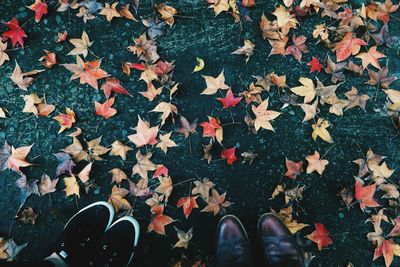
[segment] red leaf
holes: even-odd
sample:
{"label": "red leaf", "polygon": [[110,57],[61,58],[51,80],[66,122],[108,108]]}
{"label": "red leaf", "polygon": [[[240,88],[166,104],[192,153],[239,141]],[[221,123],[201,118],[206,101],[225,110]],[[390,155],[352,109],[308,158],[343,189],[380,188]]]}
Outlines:
{"label": "red leaf", "polygon": [[322,223],[315,223],[315,227],[316,229],[311,234],[306,236],[308,239],[316,243],[317,243],[318,249],[321,250],[326,247],[327,247],[334,242],[332,240],[329,236],[329,232]]}
{"label": "red leaf", "polygon": [[312,58],[312,59],[307,65],[311,67],[310,69],[310,73],[315,72],[313,71],[317,71],[320,72],[323,67],[323,66],[317,58],[313,57]]}
{"label": "red leaf", "polygon": [[168,168],[163,165],[160,165],[156,170],[154,174],[153,173],[153,178],[157,178],[162,176],[167,177],[168,175],[168,170],[169,172]]}
{"label": "red leaf", "polygon": [[159,234],[161,235],[165,235],[165,226],[175,221],[172,218],[168,216],[163,214],[164,208],[163,206],[158,206],[157,208],[153,210],[152,219],[149,225],[148,226],[148,232],[154,231],[154,232]]}
{"label": "red leaf", "polygon": [[379,206],[379,202],[378,204],[373,198],[376,188],[376,184],[366,185],[368,186],[363,186],[363,181],[358,178],[356,178],[355,189],[355,197],[360,203],[360,207],[363,211],[366,207],[375,207]]}
{"label": "red leaf", "polygon": [[165,61],[159,60],[156,65],[155,69],[153,70],[155,74],[159,75],[163,75],[167,74],[171,71],[172,71],[174,67],[172,63]]}
{"label": "red leaf", "polygon": [[47,14],[48,10],[48,5],[40,0],[35,0],[35,3],[30,6],[27,7],[35,12],[35,21],[38,22],[39,22],[44,14]]}
{"label": "red leaf", "polygon": [[95,101],[96,116],[97,115],[103,116],[106,120],[107,119],[113,116],[117,113],[117,111],[116,109],[111,107],[114,103],[115,98],[114,97],[107,100],[102,104],[98,102]]}
{"label": "red leaf", "polygon": [[221,154],[221,158],[224,159],[226,159],[228,164],[231,165],[237,160],[237,158],[235,154],[235,151],[236,147],[233,147],[228,149],[224,148]]}
{"label": "red leaf", "polygon": [[209,122],[203,122],[198,125],[202,127],[203,127],[203,137],[215,137],[216,133],[216,129],[222,128],[221,127],[219,119],[213,117],[209,117]]}
{"label": "red leaf", "polygon": [[395,226],[394,226],[389,234],[389,236],[391,236],[395,237],[400,236],[400,216],[394,219],[395,222]]}
{"label": "red leaf", "polygon": [[101,89],[102,89],[107,99],[110,97],[111,93],[112,92],[113,92],[126,95],[130,95],[130,93],[122,86],[120,81],[116,78],[112,78],[108,77],[106,79],[106,83],[102,85]]}
{"label": "red leaf", "polygon": [[178,208],[183,207],[183,211],[186,218],[188,218],[194,208],[198,208],[198,206],[196,200],[198,196],[196,196],[192,197],[188,196],[186,197],[180,198],[177,203],[177,206]]}
{"label": "red leaf", "polygon": [[303,163],[302,161],[296,162],[289,160],[286,157],[286,163],[287,171],[284,175],[292,179],[296,179],[297,175],[302,172],[302,167]]}
{"label": "red leaf", "polygon": [[15,48],[18,42],[22,47],[24,47],[24,43],[23,38],[24,36],[26,39],[27,36],[23,29],[19,26],[18,21],[14,16],[11,21],[4,23],[7,27],[8,25],[9,30],[3,33],[3,37],[6,41],[9,37],[11,40],[13,48],[14,46]]}
{"label": "red leaf", "polygon": [[231,89],[229,89],[226,94],[225,98],[217,98],[218,101],[220,101],[225,109],[230,107],[234,107],[241,101],[242,97],[235,98],[233,94]]}
{"label": "red leaf", "polygon": [[354,38],[352,32],[348,32],[342,39],[341,41],[337,43],[335,48],[336,52],[337,63],[338,62],[343,61],[351,55],[357,55],[360,50],[360,46],[363,45],[367,45],[367,43],[362,39],[358,38]]}
{"label": "red leaf", "polygon": [[383,240],[381,244],[381,245],[376,247],[374,252],[374,256],[373,260],[375,260],[381,257],[382,255],[384,258],[384,259],[386,267],[389,267],[391,264],[393,260],[394,254],[394,247],[398,246],[397,245],[392,239],[388,240]]}
{"label": "red leaf", "polygon": [[305,43],[307,38],[305,36],[301,36],[297,37],[295,36],[297,35],[293,34],[292,39],[293,45],[290,46],[286,48],[284,55],[288,55],[291,54],[297,61],[301,62],[302,57],[302,53],[308,53],[309,51]]}
{"label": "red leaf", "polygon": [[146,65],[142,63],[128,63],[130,68],[137,69],[135,70],[143,71],[147,69]]}

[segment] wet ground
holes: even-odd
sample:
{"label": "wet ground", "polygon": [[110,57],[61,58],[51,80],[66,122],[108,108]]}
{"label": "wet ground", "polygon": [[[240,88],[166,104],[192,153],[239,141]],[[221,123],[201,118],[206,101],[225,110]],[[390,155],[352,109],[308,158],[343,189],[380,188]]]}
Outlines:
{"label": "wet ground", "polygon": [[[188,141],[176,133],[173,138],[179,146],[170,150],[166,155],[157,150],[152,159],[167,166],[175,183],[194,178],[210,177],[220,192],[227,191],[227,198],[235,204],[228,208],[228,213],[237,215],[248,229],[251,240],[255,237],[258,215],[280,206],[277,202],[269,200],[276,185],[284,179],[286,157],[293,160],[302,160],[316,150],[323,154],[330,149],[326,157],[330,162],[323,176],[315,174],[304,176],[299,182],[306,185],[298,215],[299,221],[310,224],[321,222],[335,235],[332,245],[320,252],[311,242],[304,242],[305,249],[317,255],[310,266],[345,266],[350,261],[356,266],[383,266],[382,258],[372,264],[373,246],[365,237],[372,227],[364,222],[368,218],[356,205],[347,211],[337,195],[342,188],[353,184],[358,167],[351,161],[360,157],[371,147],[376,154],[386,155],[389,166],[395,169],[400,163],[400,140],[390,118],[381,115],[376,109],[384,108],[385,94],[379,90],[375,101],[376,87],[366,84],[367,76],[359,77],[349,74],[336,92],[341,96],[353,86],[372,98],[367,104],[366,111],[352,108],[341,117],[329,114],[325,106],[320,112],[334,125],[330,130],[335,145],[319,141],[314,142],[311,137],[311,122],[302,123],[303,113],[300,108],[290,107],[282,110],[282,115],[273,123],[276,133],[261,131],[256,135],[252,134],[244,123],[225,126],[224,144],[228,147],[236,146],[239,152],[252,151],[260,155],[251,165],[238,161],[232,166],[218,160],[208,163],[202,159],[202,145],[208,141],[201,137],[201,127],[196,135],[191,137],[191,150]],[[100,122],[98,129],[99,117],[94,115],[93,101],[103,101],[103,94],[69,79],[71,74],[61,66],[57,66],[39,75],[28,91],[46,96],[48,102],[56,105],[56,112],[63,112],[67,106],[74,110],[78,119],[76,125],[82,129],[87,140],[103,136],[102,143],[108,146],[116,139],[127,141],[127,135],[133,133],[132,127],[136,126],[138,115],[155,123],[158,116],[146,112],[154,108],[154,103],[149,103],[137,92],[145,90],[145,84],[138,81],[138,71],[128,77],[121,72],[121,63],[127,61],[136,62],[136,58],[125,48],[146,29],[142,24],[118,18],[108,23],[102,15],[85,24],[71,12],[55,13],[56,1],[49,1],[50,11],[39,24],[30,19],[34,14],[25,7],[32,2],[3,0],[0,6],[0,22],[8,21],[15,15],[23,24],[28,36],[25,49],[10,52],[11,62],[0,67],[0,105],[9,111],[8,119],[0,119],[0,143],[6,141],[16,147],[34,144],[28,158],[37,165],[24,169],[28,177],[38,179],[44,173],[54,176],[57,160],[51,155],[71,143],[71,138],[57,132],[59,127],[56,121],[42,117],[36,118],[21,112],[24,102],[21,96],[24,92],[15,87],[9,78],[16,58],[23,71],[41,67],[38,60],[43,54],[43,48],[56,52],[60,63],[73,63],[72,57],[66,56],[68,50],[65,45],[55,43],[57,33],[67,30],[70,36],[79,37],[84,29],[93,41],[92,52],[102,58],[102,68],[119,79],[134,97],[118,97],[116,105],[118,113],[115,117]],[[176,102],[180,113],[191,121],[198,118],[201,123],[211,114],[220,118],[223,124],[232,121],[230,111],[223,110],[214,97],[199,95],[206,85],[200,74],[216,76],[223,70],[228,84],[237,92],[242,91],[253,80],[252,75],[261,75],[275,71],[278,75],[286,74],[288,86],[295,86],[300,76],[313,77],[305,63],[300,64],[291,57],[269,56],[270,44],[262,38],[258,25],[261,14],[273,11],[278,1],[258,0],[250,15],[252,22],[234,23],[231,16],[223,14],[216,17],[205,1],[195,0],[167,1],[182,15],[190,18],[177,17],[175,25],[157,39],[159,55],[165,60],[175,61],[174,79],[181,84]],[[56,237],[69,217],[77,211],[76,198],[65,196],[62,183],[57,186],[58,190],[49,197],[31,196],[25,205],[32,207],[39,215],[36,225],[21,225],[13,219],[19,207],[19,190],[14,184],[19,175],[8,170],[0,172],[0,195],[1,211],[0,232],[7,237],[12,236],[18,244],[28,242],[28,246],[20,255],[20,259],[40,259],[47,255]],[[139,266],[162,266],[181,255],[181,249],[170,249],[176,241],[176,234],[172,226],[167,227],[166,237],[146,232],[150,214],[146,205],[139,201],[133,210],[143,229],[141,247],[136,261]],[[184,230],[194,227],[193,243],[185,254],[189,257],[212,254],[215,229],[219,218],[195,210],[187,221],[176,207],[167,207],[167,213],[178,220],[174,225]],[[78,199],[78,206],[82,207],[96,200],[107,200],[111,190],[109,170],[117,166],[129,173],[135,161],[135,152],[131,152],[126,162],[116,157],[106,156],[104,161],[95,163],[91,174],[100,188]],[[303,18],[296,32],[308,36],[310,53],[304,56],[303,62],[308,62],[313,56],[323,59],[329,51],[320,44],[314,46],[311,31],[320,17]],[[242,45],[244,38],[250,38],[256,45],[257,50],[246,65],[244,58],[230,53]],[[400,78],[400,59],[395,48],[379,47],[388,56],[390,72]],[[189,191],[189,182],[175,187],[169,203],[174,203]],[[199,75],[191,73],[197,57],[204,59],[206,66]],[[144,16],[152,11],[150,1],[140,1],[139,15]],[[272,89],[270,98],[272,109],[277,110],[281,106],[276,91]],[[234,118],[241,123],[245,113],[244,102],[233,113]],[[392,35],[400,36],[399,21],[392,21],[389,28]],[[301,231],[299,236],[304,236],[312,231],[311,227]],[[329,83],[328,76],[322,73],[316,76]],[[364,1],[352,1],[351,6],[358,7]],[[168,124],[166,129],[177,129],[179,125]],[[392,178],[397,183],[399,178],[397,170]],[[398,80],[390,87],[400,88]],[[400,18],[400,11],[392,15]],[[395,260],[393,267],[400,263]]]}

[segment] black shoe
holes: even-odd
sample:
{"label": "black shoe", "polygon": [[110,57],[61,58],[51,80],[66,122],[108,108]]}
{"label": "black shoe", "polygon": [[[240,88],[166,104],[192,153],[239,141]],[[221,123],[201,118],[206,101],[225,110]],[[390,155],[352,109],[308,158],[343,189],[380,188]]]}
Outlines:
{"label": "black shoe", "polygon": [[265,214],[260,217],[258,224],[258,230],[259,240],[261,244],[265,266],[272,267],[304,267],[304,257],[295,239],[289,230],[279,218],[272,214]]}
{"label": "black shoe", "polygon": [[225,215],[220,221],[217,228],[216,242],[216,246],[215,265],[218,267],[246,267],[253,266],[251,256],[249,240],[246,232],[242,224],[239,219],[235,216],[231,215]]}
{"label": "black shoe", "polygon": [[70,266],[88,266],[91,259],[98,250],[105,231],[111,225],[114,215],[114,209],[108,202],[100,201],[89,205],[78,212],[67,222],[56,243],[54,252],[66,262]]}
{"label": "black shoe", "polygon": [[132,217],[128,216],[124,216],[112,224],[109,229],[105,232],[98,255],[94,260],[93,266],[100,267],[122,267],[126,266],[130,263],[132,259],[134,254],[134,250],[137,245],[139,237],[140,229],[138,222]]}

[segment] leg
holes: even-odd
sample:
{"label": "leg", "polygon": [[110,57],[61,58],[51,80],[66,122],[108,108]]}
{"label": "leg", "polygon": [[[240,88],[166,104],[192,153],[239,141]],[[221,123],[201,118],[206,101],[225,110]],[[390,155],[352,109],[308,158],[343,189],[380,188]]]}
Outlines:
{"label": "leg", "polygon": [[258,231],[259,239],[263,252],[263,256],[266,266],[271,267],[304,267],[304,257],[295,239],[286,226],[282,223],[280,219],[272,214],[265,214],[260,217],[258,225]]}
{"label": "leg", "polygon": [[237,217],[230,215],[225,215],[220,221],[218,225],[217,231],[216,242],[216,267],[248,267],[253,266],[251,257],[249,240],[246,232],[243,226]]}

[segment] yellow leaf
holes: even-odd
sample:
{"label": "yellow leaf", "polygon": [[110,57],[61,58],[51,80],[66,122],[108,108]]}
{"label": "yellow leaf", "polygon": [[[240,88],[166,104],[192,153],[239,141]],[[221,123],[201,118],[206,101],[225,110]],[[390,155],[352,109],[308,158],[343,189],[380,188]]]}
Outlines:
{"label": "yellow leaf", "polygon": [[79,186],[75,177],[75,176],[72,175],[71,177],[65,177],[64,179],[64,183],[66,187],[64,190],[66,193],[66,195],[67,197],[74,194],[80,197],[79,188]]}
{"label": "yellow leaf", "polygon": [[316,123],[312,125],[313,132],[312,133],[312,138],[315,140],[319,137],[323,140],[330,143],[333,143],[333,140],[330,134],[327,129],[327,128],[331,126],[331,124],[326,120],[320,117]]}
{"label": "yellow leaf", "polygon": [[195,68],[193,69],[192,73],[201,71],[204,67],[205,65],[204,60],[200,58],[196,58],[197,63],[196,64]]}

